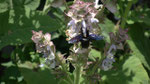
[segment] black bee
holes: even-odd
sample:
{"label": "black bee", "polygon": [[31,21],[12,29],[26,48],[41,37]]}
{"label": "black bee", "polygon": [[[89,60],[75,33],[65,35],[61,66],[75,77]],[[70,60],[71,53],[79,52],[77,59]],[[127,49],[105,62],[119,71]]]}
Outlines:
{"label": "black bee", "polygon": [[80,34],[68,41],[68,43],[73,43],[71,44],[81,42],[81,44],[83,48],[87,48],[89,46],[89,42],[93,40],[101,40],[105,37],[94,34],[89,34],[89,30],[87,29],[87,25],[86,27],[83,21],[82,24],[83,22],[81,29],[81,34]]}

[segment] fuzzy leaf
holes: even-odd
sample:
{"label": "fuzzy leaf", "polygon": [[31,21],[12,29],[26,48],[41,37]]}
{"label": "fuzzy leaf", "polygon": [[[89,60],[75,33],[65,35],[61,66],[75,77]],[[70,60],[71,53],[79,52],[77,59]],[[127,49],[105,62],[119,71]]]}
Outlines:
{"label": "fuzzy leaf", "polygon": [[107,71],[101,71],[102,75],[101,73],[103,82],[102,84],[149,84],[149,78],[147,73],[142,65],[142,64],[139,59],[135,56],[131,56],[127,58],[125,58],[127,59],[123,61],[116,66],[115,65],[116,69],[114,69]]}
{"label": "fuzzy leaf", "polygon": [[106,39],[106,41],[110,41],[109,37],[109,33],[112,32],[114,32],[114,26],[115,26],[113,22],[108,19],[105,19],[104,24],[99,24],[100,28],[101,26],[102,36],[104,36],[104,39]]}
{"label": "fuzzy leaf", "polygon": [[50,70],[46,69],[42,70],[36,70],[38,71],[30,69],[34,66],[34,64],[27,62],[26,63],[19,65],[22,76],[23,74],[24,79],[27,83],[28,84],[44,84],[42,83],[47,84],[51,84],[49,83],[54,84],[56,84],[57,83],[55,77],[51,74]]}
{"label": "fuzzy leaf", "polygon": [[128,42],[130,46],[132,51],[133,51],[133,55],[137,56],[139,58],[146,68],[150,70],[150,40],[144,35],[144,31],[145,31],[143,27],[143,25],[137,24],[136,25],[132,25],[129,31],[129,34],[131,38],[132,39],[128,41]]}
{"label": "fuzzy leaf", "polygon": [[[16,44],[20,43],[19,44],[31,42],[31,38],[32,34],[31,35],[31,30],[41,30],[45,32],[51,32],[56,30],[61,27],[59,23],[57,23],[55,19],[53,19],[50,17],[46,15],[43,15],[42,12],[36,12],[29,9],[24,10],[18,9],[14,10],[11,10],[10,13],[9,17],[13,17],[8,20],[10,21],[4,22],[6,23],[4,24],[8,26],[2,26],[2,27],[6,27],[7,30],[2,30],[4,31],[8,31],[4,33],[6,35],[1,36],[0,41],[0,50],[3,47],[11,44],[12,45]],[[2,28],[4,29],[6,28]],[[13,16],[14,15],[16,16]]]}

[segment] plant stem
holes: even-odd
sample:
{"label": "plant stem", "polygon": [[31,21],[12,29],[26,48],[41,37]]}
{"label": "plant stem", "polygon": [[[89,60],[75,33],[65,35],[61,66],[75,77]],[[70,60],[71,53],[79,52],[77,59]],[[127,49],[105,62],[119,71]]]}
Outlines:
{"label": "plant stem", "polygon": [[99,58],[99,60],[94,66],[90,72],[89,75],[93,75],[101,63],[103,59],[102,57],[100,60]]}
{"label": "plant stem", "polygon": [[61,65],[64,72],[67,76],[67,78],[70,83],[71,84],[73,84],[73,82],[71,78],[70,77],[67,72],[68,72],[65,66],[56,54],[56,59],[60,64]]}
{"label": "plant stem", "polygon": [[69,10],[69,8],[67,4],[66,0],[63,0],[67,11]]}
{"label": "plant stem", "polygon": [[13,1],[11,0],[9,1],[10,5],[10,9],[13,9]]}
{"label": "plant stem", "polygon": [[43,10],[43,13],[46,14],[47,14],[50,8],[50,4],[49,0],[46,0]]}
{"label": "plant stem", "polygon": [[122,28],[126,27],[125,26],[127,17],[131,7],[133,3],[133,1],[129,1],[127,5],[127,9],[126,7],[125,12],[122,18],[121,27]]}
{"label": "plant stem", "polygon": [[93,75],[96,71],[99,66],[99,64],[100,66],[105,57],[105,54],[101,54],[101,57],[96,63],[93,67],[91,71],[90,70],[89,75]]}
{"label": "plant stem", "polygon": [[81,66],[76,65],[76,72],[75,77],[74,84],[80,84],[81,71]]}

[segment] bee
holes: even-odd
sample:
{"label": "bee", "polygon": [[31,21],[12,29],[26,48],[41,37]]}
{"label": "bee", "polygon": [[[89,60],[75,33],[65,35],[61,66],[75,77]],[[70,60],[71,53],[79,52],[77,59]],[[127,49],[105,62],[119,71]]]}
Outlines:
{"label": "bee", "polygon": [[68,43],[72,44],[75,43],[81,42],[81,44],[83,48],[87,48],[89,45],[90,41],[95,40],[103,40],[104,38],[104,37],[96,34],[90,33],[89,32],[89,31],[85,23],[85,21],[82,21],[81,32],[82,33],[78,35],[68,41]]}

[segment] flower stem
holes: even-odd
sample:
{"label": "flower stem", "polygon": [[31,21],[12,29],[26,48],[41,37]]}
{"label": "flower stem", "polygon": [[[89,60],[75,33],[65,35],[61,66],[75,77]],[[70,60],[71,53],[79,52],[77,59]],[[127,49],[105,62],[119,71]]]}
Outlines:
{"label": "flower stem", "polygon": [[70,77],[67,72],[68,72],[65,66],[56,54],[56,59],[60,64],[61,65],[64,72],[67,76],[67,78],[70,83],[71,84],[73,84],[73,82],[71,78]]}
{"label": "flower stem", "polygon": [[69,8],[67,4],[66,0],[63,0],[67,11],[69,10]]}
{"label": "flower stem", "polygon": [[96,71],[99,66],[102,62],[103,58],[101,58],[101,60],[100,58],[98,62],[97,60],[97,62],[92,69],[89,74],[89,75],[93,75]]}
{"label": "flower stem", "polygon": [[50,4],[49,0],[46,0],[43,10],[43,13],[46,14],[47,14],[50,8]]}
{"label": "flower stem", "polygon": [[82,71],[81,66],[76,65],[76,69],[75,76],[74,84],[80,84],[81,71],[81,69]]}
{"label": "flower stem", "polygon": [[11,0],[9,1],[10,5],[10,9],[13,9],[13,1]]}
{"label": "flower stem", "polygon": [[122,28],[126,27],[125,26],[127,17],[131,7],[133,3],[133,1],[129,1],[127,5],[127,9],[126,7],[125,12],[122,18],[121,27]]}

